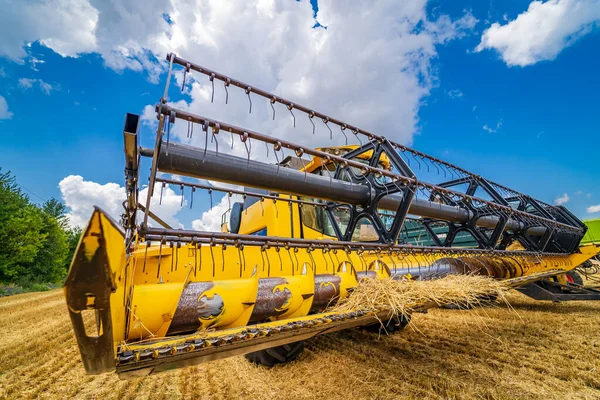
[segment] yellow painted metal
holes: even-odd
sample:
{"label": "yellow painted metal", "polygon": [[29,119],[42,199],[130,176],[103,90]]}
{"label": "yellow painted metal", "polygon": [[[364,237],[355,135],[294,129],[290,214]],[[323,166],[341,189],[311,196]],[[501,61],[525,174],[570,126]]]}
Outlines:
{"label": "yellow painted metal", "polygon": [[340,286],[340,290],[339,294],[340,298],[344,298],[348,296],[351,290],[358,285],[358,281],[356,271],[350,262],[344,261],[337,267],[336,275],[340,277],[341,281]]}
{"label": "yellow painted metal", "polygon": [[96,232],[96,226],[89,232],[89,236],[93,236],[98,235],[104,242],[103,247],[108,259],[108,263],[107,267],[112,279],[114,287],[110,300],[112,326],[114,343],[121,343],[125,338],[126,302],[127,287],[125,285],[127,270],[127,265],[124,238],[123,233],[116,225],[110,217],[100,210],[96,209],[92,217],[92,221],[98,221],[102,226],[100,232]]}
{"label": "yellow painted metal", "polygon": [[[162,340],[148,343],[129,343],[125,348],[137,351],[144,349],[153,349],[166,346],[172,346],[191,339],[198,338],[211,338],[221,336],[226,332],[210,330],[211,331],[200,331],[194,334],[187,335],[183,337],[166,338]],[[338,312],[325,312],[308,316],[303,316],[285,319],[291,321],[302,322],[317,318],[325,318],[341,314]],[[275,321],[261,323],[256,327],[267,328],[281,326],[281,320],[273,320]],[[243,331],[245,327],[228,328],[226,334],[235,334]],[[514,283],[518,283],[521,278],[508,279],[505,283],[506,287],[513,287]],[[407,308],[414,309],[418,309],[425,305],[424,303],[407,304]],[[546,276],[543,273],[532,274],[532,277],[539,275],[536,279],[540,279]],[[555,269],[549,272],[557,272]],[[436,305],[431,303],[430,307]]]}
{"label": "yellow painted metal", "polygon": [[[370,252],[362,253],[315,249],[309,253],[306,249],[264,248],[248,245],[242,250],[234,246],[186,245],[134,242],[135,250],[126,258],[123,234],[105,214],[96,209],[91,219],[89,228],[82,239],[87,257],[92,257],[101,249],[107,253],[106,271],[114,285],[110,300],[112,329],[115,356],[120,346],[127,342],[131,347],[137,340],[165,338],[184,290],[191,283],[212,282],[212,288],[202,294],[210,298],[218,294],[224,305],[221,313],[199,321],[200,333],[227,329],[242,328],[248,324],[254,308],[260,279],[269,278],[280,278],[284,281],[273,289],[273,293],[288,290],[291,294],[289,300],[278,309],[281,313],[271,319],[281,321],[307,317],[310,311],[315,291],[315,275],[331,275],[339,277],[339,298],[345,298],[361,277],[390,277],[390,270],[428,265],[447,254],[424,254],[417,251],[410,255],[394,255]],[[298,206],[280,202],[265,201],[262,208],[258,203],[248,209],[242,220],[251,221],[242,227],[248,232],[265,226],[269,236],[292,236],[292,225],[295,236],[299,236]],[[531,256],[517,260],[522,268],[515,276],[549,273],[556,270],[568,271],[599,252],[600,247],[583,245],[576,254],[554,257]],[[303,227],[305,237],[309,231]]]}
{"label": "yellow painted metal", "polygon": [[172,283],[145,285],[136,285],[134,289],[130,308],[129,319],[129,340],[137,340],[150,337],[157,337],[166,336],[167,331],[178,303],[184,287],[184,281],[177,283]]}
{"label": "yellow painted metal", "polygon": [[[137,318],[131,316],[128,340],[136,339],[148,332],[158,336],[165,331],[176,306],[184,282],[212,282],[215,286],[210,293],[218,293],[229,306],[225,307],[227,313],[219,317],[219,322],[203,321],[202,326],[219,328],[241,326],[247,323],[252,309],[239,304],[251,302],[256,294],[258,278],[282,277],[287,282],[276,288],[281,291],[288,289],[292,294],[291,299],[284,307],[284,312],[275,319],[292,318],[308,314],[314,289],[314,274],[331,274],[340,276],[342,284],[340,296],[345,297],[348,290],[356,285],[357,279],[354,275],[354,271],[360,275],[366,272],[369,276],[382,278],[390,275],[390,269],[422,266],[429,265],[436,259],[449,255],[419,254],[402,257],[391,257],[384,254],[366,253],[362,255],[338,251],[336,255],[316,249],[309,253],[303,249],[277,250],[273,248],[263,251],[257,247],[245,247],[242,254],[237,248],[205,245],[196,251],[192,246],[183,246],[179,249],[162,246],[162,256],[159,257],[160,245],[154,244],[146,250],[144,245],[131,256],[135,259],[136,271],[133,281],[133,310]],[[518,272],[516,276],[547,272],[551,270],[570,270],[599,251],[595,246],[585,246],[577,253],[562,257],[531,257],[519,261],[524,273]],[[171,259],[177,258],[180,267],[171,269]],[[146,254],[145,273],[139,270]],[[178,256],[170,254],[179,252]],[[167,285],[170,289],[161,288]],[[252,277],[254,269],[257,273]]]}
{"label": "yellow painted metal", "polygon": [[[356,150],[361,146],[355,145],[347,145],[345,146],[327,147],[315,148],[317,150],[329,153],[338,156],[343,155],[347,153]],[[325,164],[325,160],[319,157],[313,157],[309,163],[308,162],[304,168],[300,169],[309,173],[313,173],[317,169]],[[374,150],[368,150],[355,157],[360,160],[364,160],[366,161],[371,159]],[[388,156],[384,153],[380,155],[380,164],[387,170],[390,166],[390,162]]]}
{"label": "yellow painted metal", "polygon": [[301,274],[297,274],[285,277],[285,283],[276,286],[273,291],[283,291],[288,290],[290,294],[289,300],[277,310],[283,313],[272,319],[278,320],[306,316],[310,311],[314,295],[314,271],[310,264],[303,263]]}

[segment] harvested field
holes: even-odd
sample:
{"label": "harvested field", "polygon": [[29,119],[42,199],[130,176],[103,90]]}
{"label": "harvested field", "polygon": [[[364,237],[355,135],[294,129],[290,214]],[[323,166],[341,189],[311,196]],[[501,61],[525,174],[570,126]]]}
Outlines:
{"label": "harvested field", "polygon": [[436,310],[413,316],[413,328],[386,338],[358,329],[312,339],[300,359],[289,365],[269,370],[249,364],[242,356],[129,381],[120,381],[115,374],[86,376],[82,367],[61,290],[25,294],[0,299],[0,398],[133,398],[280,399],[345,398],[492,399],[600,399],[600,302],[575,302],[559,304],[536,302],[516,293],[507,294],[514,311],[503,305],[476,311]]}

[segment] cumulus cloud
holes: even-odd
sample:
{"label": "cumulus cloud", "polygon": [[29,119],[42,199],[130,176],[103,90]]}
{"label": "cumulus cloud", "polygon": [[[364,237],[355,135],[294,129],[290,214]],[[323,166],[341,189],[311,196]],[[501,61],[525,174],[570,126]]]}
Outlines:
{"label": "cumulus cloud", "polygon": [[544,60],[552,60],[564,49],[597,27],[600,20],[600,0],[550,0],[546,2],[534,1],[530,3],[528,10],[518,15],[516,19],[511,21],[504,25],[495,22],[483,33],[480,44],[474,49],[479,52],[485,49],[493,49],[499,52],[505,63],[510,66],[524,66],[531,65]]}
{"label": "cumulus cloud", "polygon": [[82,53],[95,51],[97,48],[95,31],[98,20],[98,10],[91,5],[87,0],[35,0],[13,2],[9,5],[4,7],[0,17],[0,54],[8,57],[16,61],[26,56],[25,46],[31,42],[38,41],[64,56],[76,56]]}
{"label": "cumulus cloud", "polygon": [[569,195],[566,193],[564,193],[564,194],[554,199],[554,204],[557,205],[563,205],[567,203],[570,199]]}
{"label": "cumulus cloud", "polygon": [[586,208],[586,212],[591,214],[592,213],[596,213],[600,212],[600,204],[596,205],[593,205]]}
{"label": "cumulus cloud", "polygon": [[192,221],[192,227],[194,230],[209,231],[220,231],[222,215],[230,209],[230,204],[232,205],[236,202],[243,201],[240,195],[232,195],[230,199],[228,195],[224,195],[221,199],[219,203],[207,211],[202,214],[201,218]]}
{"label": "cumulus cloud", "polygon": [[[437,55],[435,46],[463,36],[478,22],[469,11],[455,21],[443,14],[433,21],[427,19],[426,0],[403,2],[388,0],[375,3],[366,0],[349,2],[320,1],[318,19],[327,29],[313,27],[316,22],[310,2],[262,0],[258,2],[236,1],[193,1],[131,0],[120,2],[109,2],[98,0],[54,0],[49,2],[37,1],[16,3],[0,16],[0,53],[16,60],[25,56],[24,44],[37,40],[63,56],[75,57],[82,53],[99,52],[107,66],[117,71],[128,69],[146,72],[151,80],[156,80],[165,67],[164,55],[171,51],[295,100],[406,143],[410,142],[418,124],[417,117],[422,98],[428,95],[435,78],[431,72],[431,62]],[[193,102],[208,98],[209,86],[206,77],[197,77],[196,87],[190,87]],[[267,105],[255,105],[253,112],[267,120],[271,108]],[[237,100],[240,107],[229,111],[237,111],[247,107],[242,94]],[[269,130],[287,131],[287,127],[277,124]],[[305,119],[297,128],[312,129]],[[291,118],[287,110],[281,110],[287,124]],[[260,121],[250,118],[240,122]]]}
{"label": "cumulus cloud", "polygon": [[9,111],[8,106],[6,99],[2,96],[0,96],[0,120],[3,119],[11,119],[13,115],[13,113]]}
{"label": "cumulus cloud", "polygon": [[[91,181],[86,181],[80,175],[70,175],[60,181],[59,187],[63,201],[69,209],[67,216],[72,226],[84,227],[88,221],[94,206],[98,206],[115,219],[119,219],[123,211],[123,202],[126,197],[125,188],[116,183],[101,184]],[[181,205],[181,196],[167,186],[163,191],[161,199],[159,186],[155,190],[155,195],[151,200],[152,211],[165,222],[175,228],[183,227],[175,216],[185,206],[186,202]],[[140,203],[145,204],[148,188],[143,188],[138,195]]]}
{"label": "cumulus cloud", "polygon": [[70,175],[60,181],[59,186],[62,198],[69,210],[68,217],[71,225],[83,227],[88,221],[94,206],[100,207],[112,217],[116,219],[121,215],[123,210],[122,203],[125,199],[126,195],[125,189],[116,183],[108,183],[103,185],[95,182],[88,181],[84,181],[83,177],[78,175]]}

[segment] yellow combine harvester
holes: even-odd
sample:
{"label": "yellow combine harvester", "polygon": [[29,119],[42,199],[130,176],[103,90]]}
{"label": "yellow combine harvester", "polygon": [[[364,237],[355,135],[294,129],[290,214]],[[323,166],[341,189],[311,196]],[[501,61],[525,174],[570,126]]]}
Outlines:
{"label": "yellow combine harvester", "polygon": [[[86,371],[92,374],[115,370],[125,378],[246,353],[252,361],[270,366],[293,359],[302,351],[302,341],[315,335],[392,320],[387,330],[400,329],[407,321],[385,309],[370,313],[359,309],[348,312],[331,311],[328,307],[345,297],[365,279],[430,280],[453,274],[480,274],[507,281],[506,286],[552,292],[556,296],[599,296],[600,292],[567,283],[566,274],[599,252],[595,244],[578,247],[587,227],[564,207],[554,207],[442,161],[170,54],[166,93],[157,106],[158,129],[154,148],[140,148],[137,137],[139,116],[127,114],[124,130],[127,199],[120,223],[96,208],[81,240],[65,284],[67,304]],[[272,106],[282,103],[296,120],[294,111],[322,121],[333,137],[331,126],[336,125],[347,140],[347,131],[362,144],[309,149],[294,143],[173,108],[166,100],[174,65],[209,76],[211,82],[222,81],[226,88],[241,87],[247,94],[266,98]],[[224,217],[221,232],[173,229],[151,211],[152,198],[160,200],[165,187],[179,187],[192,204],[195,191],[219,191],[244,200],[234,203]],[[144,205],[138,201],[141,158],[150,158],[149,194]],[[240,157],[217,146],[224,136],[243,144],[248,157]],[[187,128],[187,144],[172,141],[171,129],[177,120]],[[251,152],[253,147],[264,149],[281,162],[262,162]],[[442,180],[435,184],[416,177],[412,167]],[[194,125],[201,134],[201,147],[193,146]],[[96,326],[87,325],[86,311],[96,313]],[[234,189],[206,181],[238,185]],[[164,178],[167,173],[181,177],[177,180]],[[415,308],[432,306],[427,304],[411,304]]]}

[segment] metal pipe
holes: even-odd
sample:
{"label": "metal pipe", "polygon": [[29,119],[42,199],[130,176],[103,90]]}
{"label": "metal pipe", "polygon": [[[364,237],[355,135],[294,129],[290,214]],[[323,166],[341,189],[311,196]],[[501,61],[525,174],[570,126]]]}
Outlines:
{"label": "metal pipe", "polygon": [[[157,167],[162,172],[187,176],[202,179],[213,179],[227,183],[251,187],[294,195],[312,197],[330,201],[359,205],[365,205],[375,196],[374,190],[365,185],[356,184],[287,168],[254,160],[248,160],[228,154],[215,152],[177,143],[171,143],[167,154],[165,146],[161,146]],[[473,214],[467,209],[415,198],[410,205],[409,214],[459,223],[467,222]],[[377,208],[393,211],[397,210],[402,200],[402,194],[391,194],[381,199]],[[493,216],[478,218],[477,225],[486,228],[494,228],[500,218]],[[517,220],[509,220],[505,229],[517,230],[523,227]],[[542,235],[545,231],[546,227],[533,227],[528,230],[527,234]],[[142,156],[153,157],[154,153],[152,149],[140,149]]]}

